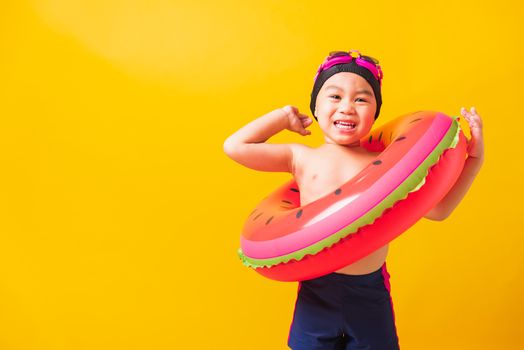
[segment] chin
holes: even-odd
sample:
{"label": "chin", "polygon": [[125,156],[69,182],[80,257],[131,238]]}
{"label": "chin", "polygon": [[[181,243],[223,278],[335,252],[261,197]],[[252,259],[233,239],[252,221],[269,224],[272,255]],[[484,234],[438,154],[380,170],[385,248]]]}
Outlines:
{"label": "chin", "polygon": [[358,138],[353,137],[349,138],[341,137],[327,137],[326,140],[326,142],[332,143],[344,146],[348,146],[356,143],[360,143],[360,139]]}
{"label": "chin", "polygon": [[360,146],[360,140],[351,140],[353,141],[345,142],[341,142],[338,144],[345,146]]}

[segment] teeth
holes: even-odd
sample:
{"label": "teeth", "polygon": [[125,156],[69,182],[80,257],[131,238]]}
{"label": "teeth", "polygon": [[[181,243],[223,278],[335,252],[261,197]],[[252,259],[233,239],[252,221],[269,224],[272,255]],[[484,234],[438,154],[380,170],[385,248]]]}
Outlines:
{"label": "teeth", "polygon": [[335,125],[340,128],[348,129],[352,129],[355,128],[356,124],[352,122],[339,121],[335,121]]}

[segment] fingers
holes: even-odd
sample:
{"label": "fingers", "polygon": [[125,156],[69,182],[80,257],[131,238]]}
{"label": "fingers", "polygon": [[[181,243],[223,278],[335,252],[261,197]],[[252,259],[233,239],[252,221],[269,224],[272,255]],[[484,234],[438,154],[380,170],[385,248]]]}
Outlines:
{"label": "fingers", "polygon": [[301,125],[299,132],[302,136],[309,135],[311,134],[311,131],[305,129],[308,127],[312,124],[312,119],[306,116],[306,118],[302,118],[300,119]]}
{"label": "fingers", "polygon": [[460,111],[461,113],[466,119],[474,117],[473,118],[481,119],[480,118],[480,116],[477,111],[475,107],[471,107],[470,111],[468,111],[465,107],[462,107]]}
{"label": "fingers", "polygon": [[287,105],[282,108],[288,116],[290,123],[289,130],[296,132],[303,136],[310,135],[311,131],[305,129],[313,123],[313,120],[307,115],[299,113],[299,109],[291,105]]}
{"label": "fingers", "polygon": [[310,126],[312,124],[313,120],[309,116],[305,115],[301,115],[300,118],[301,121],[303,126],[306,127]]}
{"label": "fingers", "polygon": [[484,150],[482,130],[482,120],[475,107],[471,107],[469,111],[466,108],[462,107],[460,112],[463,117],[467,120],[471,133],[471,139],[467,143],[467,151],[470,156],[479,158],[483,158]]}
{"label": "fingers", "polygon": [[309,118],[308,116],[300,113],[299,112],[298,108],[291,105],[287,105],[281,108],[281,109],[285,111],[289,117],[297,117],[301,119],[304,118]]}
{"label": "fingers", "polygon": [[311,133],[311,131],[305,129],[308,128],[313,123],[313,119],[306,115],[301,115],[301,120],[303,128],[306,133],[302,135],[310,135]]}
{"label": "fingers", "polygon": [[460,111],[461,115],[465,118],[472,132],[475,130],[475,131],[480,132],[482,131],[482,120],[475,107],[471,107],[470,111],[469,112],[466,108],[462,107]]}
{"label": "fingers", "polygon": [[302,136],[311,135],[311,131],[304,129],[303,128],[300,132],[300,133]]}

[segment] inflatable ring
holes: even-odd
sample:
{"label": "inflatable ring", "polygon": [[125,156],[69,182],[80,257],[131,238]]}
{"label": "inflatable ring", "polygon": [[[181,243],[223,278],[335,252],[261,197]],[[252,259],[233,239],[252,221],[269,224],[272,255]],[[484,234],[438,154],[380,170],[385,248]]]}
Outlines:
{"label": "inflatable ring", "polygon": [[361,141],[361,146],[373,152],[380,152],[376,158],[358,174],[333,192],[304,206],[300,206],[300,194],[295,180],[288,182],[264,199],[249,215],[242,232],[239,253],[242,262],[264,276],[278,281],[298,281],[315,278],[337,270],[362,258],[383,246],[398,236],[419,220],[443,198],[457,179],[463,167],[466,156],[466,139],[460,128],[457,117],[451,118],[442,113],[422,111],[402,116],[374,130]]}

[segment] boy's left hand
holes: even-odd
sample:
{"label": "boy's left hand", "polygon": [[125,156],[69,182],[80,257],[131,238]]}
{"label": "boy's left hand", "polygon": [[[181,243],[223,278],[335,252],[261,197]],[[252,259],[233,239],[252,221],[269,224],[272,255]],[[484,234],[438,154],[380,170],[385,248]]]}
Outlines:
{"label": "boy's left hand", "polygon": [[466,120],[468,122],[471,134],[471,138],[468,142],[467,150],[469,157],[480,158],[478,159],[483,160],[484,154],[483,129],[482,120],[480,116],[476,111],[475,107],[471,107],[471,109],[469,112],[466,108],[462,107],[460,113]]}

